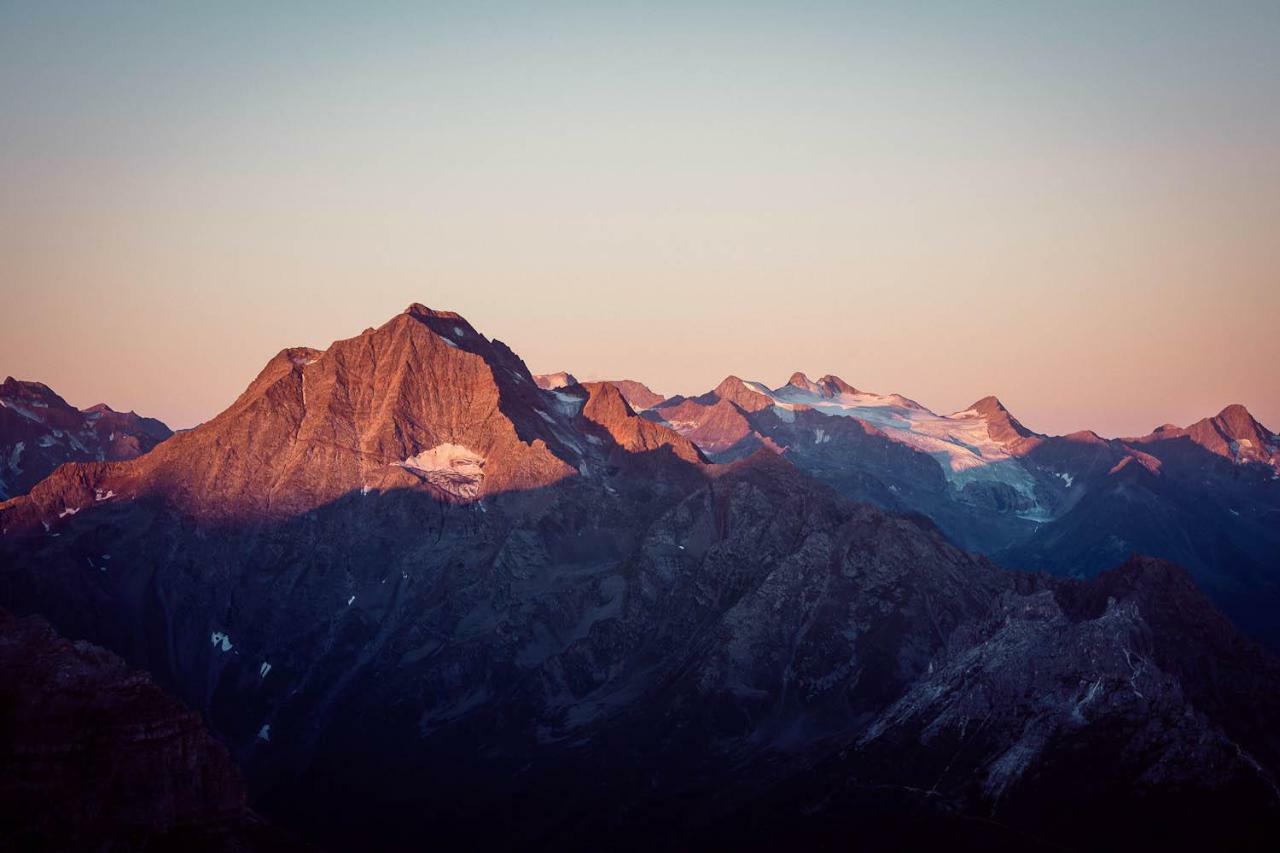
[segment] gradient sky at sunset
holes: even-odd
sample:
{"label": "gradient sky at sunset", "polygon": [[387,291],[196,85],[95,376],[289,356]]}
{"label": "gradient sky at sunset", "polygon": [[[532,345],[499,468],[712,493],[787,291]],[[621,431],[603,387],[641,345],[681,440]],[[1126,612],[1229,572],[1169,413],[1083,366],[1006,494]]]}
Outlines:
{"label": "gradient sky at sunset", "polygon": [[1137,434],[1165,422],[1187,423],[1239,401],[1274,430],[1280,420],[1280,3],[802,3],[303,4],[266,11],[253,4],[0,3],[0,374],[42,380],[79,406],[103,401],[188,427],[221,411],[278,349],[355,335],[416,301],[461,312],[481,331],[510,343],[534,371],[571,370],[583,378],[636,377],[664,393],[700,393],[731,373],[780,385],[793,370],[839,374],[858,387],[905,394],[941,412],[994,392],[1032,429]]}

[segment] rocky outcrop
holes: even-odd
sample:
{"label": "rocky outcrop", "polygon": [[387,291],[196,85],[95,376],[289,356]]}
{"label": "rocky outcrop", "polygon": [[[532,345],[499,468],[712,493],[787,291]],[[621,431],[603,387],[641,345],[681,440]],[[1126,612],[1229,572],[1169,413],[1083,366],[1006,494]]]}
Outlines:
{"label": "rocky outcrop", "polygon": [[0,845],[8,849],[115,850],[266,850],[292,846],[247,811],[245,787],[226,750],[205,731],[200,716],[163,692],[146,674],[131,669],[114,655],[88,643],[66,641],[38,618],[18,619],[0,609],[0,823]]}

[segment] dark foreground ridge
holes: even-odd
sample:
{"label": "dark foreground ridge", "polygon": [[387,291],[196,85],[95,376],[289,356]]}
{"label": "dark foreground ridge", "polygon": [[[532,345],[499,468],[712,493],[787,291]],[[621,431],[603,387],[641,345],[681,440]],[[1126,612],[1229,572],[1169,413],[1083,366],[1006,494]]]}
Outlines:
{"label": "dark foreground ridge", "polygon": [[198,715],[159,689],[146,674],[129,668],[116,656],[89,643],[65,641],[39,618],[18,619],[0,609],[0,781],[0,837],[8,850],[134,849],[188,851],[301,849],[255,816],[247,807],[245,786],[226,749],[207,734]]}

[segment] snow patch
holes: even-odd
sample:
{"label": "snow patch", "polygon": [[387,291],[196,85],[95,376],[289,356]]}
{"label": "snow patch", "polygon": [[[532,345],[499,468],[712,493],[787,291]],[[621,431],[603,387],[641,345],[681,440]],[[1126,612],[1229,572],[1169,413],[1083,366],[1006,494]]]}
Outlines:
{"label": "snow patch", "polygon": [[215,647],[220,647],[222,652],[227,652],[232,650],[233,646],[228,634],[216,631],[211,634],[211,644]]}
{"label": "snow patch", "polygon": [[12,448],[8,461],[8,466],[11,471],[16,474],[21,474],[22,471],[18,464],[20,458],[25,446],[24,442],[19,441]]}
{"label": "snow patch", "polygon": [[[821,415],[854,418],[880,430],[889,438],[932,456],[941,466],[948,480],[959,489],[974,481],[1004,483],[1034,500],[1035,480],[1003,444],[991,438],[986,418],[971,409],[949,417],[937,414],[900,395],[855,391],[826,396],[816,389],[789,385],[770,391],[760,383],[748,382],[747,387],[774,402],[772,412],[787,424],[795,421],[797,408],[805,408]],[[831,437],[825,430],[823,439],[815,439],[815,444],[823,442]]]}
{"label": "snow patch", "polygon": [[95,502],[100,502],[108,500],[116,495],[113,490],[108,489],[105,493],[100,489],[95,489]]}
{"label": "snow patch", "polygon": [[270,724],[264,724],[257,734],[257,738],[268,743],[270,739]]}
{"label": "snow patch", "polygon": [[71,507],[67,507],[60,513],[58,517],[61,518],[74,515],[80,511],[80,508]]}
{"label": "snow patch", "polygon": [[260,678],[265,679],[273,666],[269,663],[264,661],[260,667]]}
{"label": "snow patch", "polygon": [[34,422],[43,424],[44,422],[42,418],[23,407],[10,400],[8,401],[0,400],[1,405],[16,412],[23,417]]}
{"label": "snow patch", "polygon": [[1059,472],[1055,475],[1063,480],[1067,488],[1071,488],[1074,477],[1069,473]]}
{"label": "snow patch", "polygon": [[484,476],[483,469],[487,461],[482,455],[464,446],[444,443],[410,457],[397,464],[401,467],[423,474],[429,483],[449,493],[460,497],[473,498],[477,496]]}
{"label": "snow patch", "polygon": [[551,393],[557,400],[558,406],[565,415],[569,416],[573,416],[577,414],[585,402],[585,398],[577,396],[554,389]]}

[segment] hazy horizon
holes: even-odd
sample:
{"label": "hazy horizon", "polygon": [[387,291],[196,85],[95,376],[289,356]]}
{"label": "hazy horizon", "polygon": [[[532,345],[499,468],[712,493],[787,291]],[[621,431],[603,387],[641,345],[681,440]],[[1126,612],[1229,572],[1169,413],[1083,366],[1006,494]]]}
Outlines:
{"label": "hazy horizon", "polygon": [[0,254],[0,375],[43,381],[78,407],[103,402],[187,428],[222,411],[280,348],[348,338],[417,302],[462,313],[480,332],[508,343],[534,371],[641,380],[663,394],[701,394],[730,373],[780,386],[793,371],[836,374],[862,389],[901,393],[945,414],[994,393],[1032,430],[1140,435],[1165,422],[1184,425],[1240,402],[1268,427],[1280,430],[1280,234],[1280,4],[930,4],[847,8],[831,3],[619,5],[380,5],[376,11],[242,6],[184,10],[10,3],[0,9]]}

